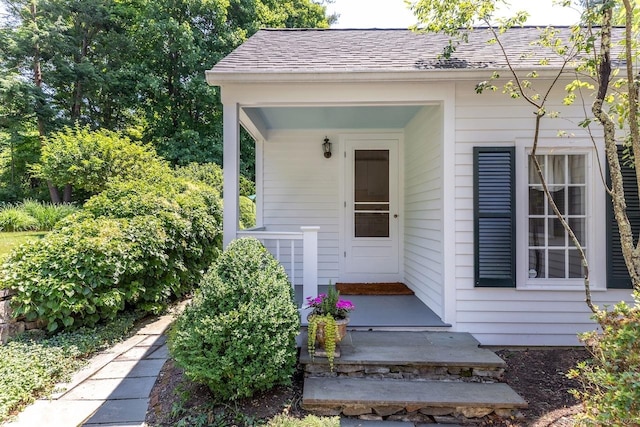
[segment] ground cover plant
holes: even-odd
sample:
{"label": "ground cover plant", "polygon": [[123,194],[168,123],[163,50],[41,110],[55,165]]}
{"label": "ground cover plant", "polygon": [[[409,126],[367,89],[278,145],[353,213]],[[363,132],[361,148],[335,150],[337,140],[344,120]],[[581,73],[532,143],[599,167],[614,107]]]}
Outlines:
{"label": "ground cover plant", "polygon": [[300,323],[291,285],[283,268],[275,258],[255,238],[243,238],[232,242],[204,278],[192,303],[176,321],[169,336],[169,349],[178,364],[184,368],[186,375],[194,381],[205,385],[213,392],[215,401],[237,400],[291,381],[295,369],[297,353],[295,338],[299,331]]}
{"label": "ground cover plant", "polygon": [[73,332],[65,332],[48,337],[41,333],[29,333],[21,335],[4,345],[0,345],[0,422],[7,420],[7,418],[38,397],[46,395],[53,390],[56,383],[63,380],[82,366],[89,355],[108,347],[119,341],[131,331],[140,314],[132,312],[121,313],[116,320],[90,328],[81,328]]}

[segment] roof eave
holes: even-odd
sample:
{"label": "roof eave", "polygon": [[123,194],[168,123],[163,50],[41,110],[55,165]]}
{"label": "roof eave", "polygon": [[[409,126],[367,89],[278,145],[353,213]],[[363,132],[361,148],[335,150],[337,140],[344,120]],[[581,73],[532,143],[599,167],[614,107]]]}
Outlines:
{"label": "roof eave", "polygon": [[[317,82],[390,82],[434,81],[453,80],[459,81],[474,80],[481,78],[487,79],[495,72],[510,76],[510,71],[505,68],[477,68],[475,69],[440,69],[395,71],[354,71],[308,72],[279,72],[266,70],[258,72],[234,72],[207,70],[205,74],[207,83],[212,86],[222,86],[226,84],[243,83],[294,83]],[[517,72],[527,73],[535,70],[540,78],[555,77],[562,68],[556,67],[532,67],[530,68],[517,68]]]}

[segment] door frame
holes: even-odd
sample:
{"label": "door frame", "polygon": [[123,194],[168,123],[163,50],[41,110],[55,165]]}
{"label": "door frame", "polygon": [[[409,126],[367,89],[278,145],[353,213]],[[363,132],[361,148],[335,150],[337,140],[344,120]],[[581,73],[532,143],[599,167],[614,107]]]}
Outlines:
{"label": "door frame", "polygon": [[[339,239],[339,275],[338,282],[358,282],[367,283],[402,282],[404,277],[404,265],[403,261],[404,245],[404,133],[396,131],[382,131],[373,133],[347,133],[339,135],[339,209],[340,215],[338,239]],[[398,273],[346,273],[346,259],[345,255],[347,234],[347,208],[346,204],[347,196],[346,190],[347,180],[346,175],[348,166],[346,160],[347,141],[370,141],[393,140],[397,141],[397,153],[398,213],[398,266]]]}

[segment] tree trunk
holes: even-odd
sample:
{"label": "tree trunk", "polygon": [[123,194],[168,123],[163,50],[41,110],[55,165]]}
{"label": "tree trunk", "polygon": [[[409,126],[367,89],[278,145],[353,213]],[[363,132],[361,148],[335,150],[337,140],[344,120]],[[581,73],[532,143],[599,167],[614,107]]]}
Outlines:
{"label": "tree trunk", "polygon": [[70,184],[66,184],[64,188],[63,197],[64,204],[65,203],[71,203],[72,191],[72,185]]}
{"label": "tree trunk", "polygon": [[[37,41],[34,46],[34,58],[33,63],[34,83],[41,93],[42,83],[42,75],[40,59],[40,47]],[[35,101],[39,104],[36,108],[37,124],[41,146],[44,144],[45,132],[45,126],[43,116],[37,111],[42,111],[43,103],[43,99],[39,98]],[[55,204],[61,203],[60,195],[57,188],[49,181],[47,181],[51,202]],[[38,30],[37,25],[37,0],[31,0],[30,10],[36,31]]]}

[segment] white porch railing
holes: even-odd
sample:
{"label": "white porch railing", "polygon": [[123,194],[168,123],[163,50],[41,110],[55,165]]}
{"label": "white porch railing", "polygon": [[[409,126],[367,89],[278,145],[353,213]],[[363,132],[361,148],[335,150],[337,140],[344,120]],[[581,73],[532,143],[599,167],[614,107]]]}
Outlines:
{"label": "white porch railing", "polygon": [[237,231],[237,237],[252,236],[262,242],[265,246],[284,267],[294,288],[301,279],[303,293],[302,300],[304,306],[307,297],[313,297],[317,296],[318,270],[318,231],[321,227],[315,226],[301,227],[301,232],[286,232],[268,231],[263,227],[257,227],[250,229]]}

